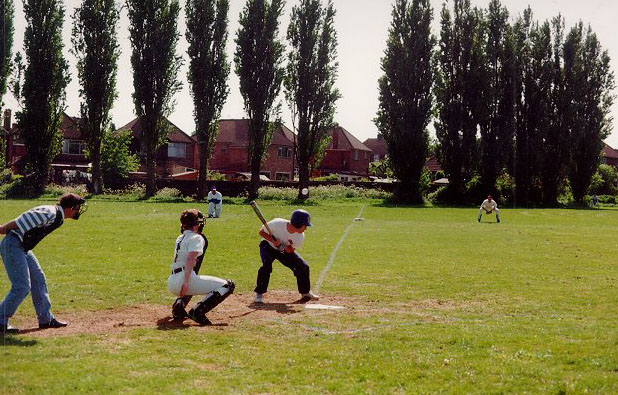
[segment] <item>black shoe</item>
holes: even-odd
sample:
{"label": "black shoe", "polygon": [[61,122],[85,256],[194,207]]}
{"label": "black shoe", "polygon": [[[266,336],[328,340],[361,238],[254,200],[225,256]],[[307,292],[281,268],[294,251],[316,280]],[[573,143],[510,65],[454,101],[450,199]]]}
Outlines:
{"label": "black shoe", "polygon": [[187,314],[184,307],[184,303],[182,299],[183,298],[178,298],[175,302],[172,307],[172,315],[174,320],[176,321],[180,321],[185,320],[183,319],[187,317]]}
{"label": "black shoe", "polygon": [[479,224],[481,221],[480,217],[478,220]]}
{"label": "black shoe", "polygon": [[195,314],[195,310],[191,309],[187,314],[189,318],[190,318],[196,322],[201,325],[212,325],[211,321],[206,317],[205,316],[205,315],[200,317]]}
{"label": "black shoe", "polygon": [[497,223],[500,223],[500,219],[497,219]]}
{"label": "black shoe", "polygon": [[69,324],[68,323],[60,321],[59,321],[54,318],[50,322],[46,323],[43,324],[39,323],[39,329],[58,328],[65,327]]}
{"label": "black shoe", "polygon": [[19,329],[11,326],[10,324],[6,324],[4,325],[0,325],[0,334],[15,334],[19,332]]}

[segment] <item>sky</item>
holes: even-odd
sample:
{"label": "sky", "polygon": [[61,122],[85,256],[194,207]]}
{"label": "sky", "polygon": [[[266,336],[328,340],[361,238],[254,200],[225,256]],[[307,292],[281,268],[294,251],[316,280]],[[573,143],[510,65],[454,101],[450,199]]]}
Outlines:
{"label": "sky", "polygon": [[[332,0],[336,10],[335,25],[338,37],[338,53],[339,71],[336,85],[343,97],[336,104],[335,120],[361,141],[376,137],[378,130],[372,121],[378,109],[378,80],[381,76],[380,59],[383,55],[390,23],[393,0]],[[568,29],[580,20],[589,25],[598,36],[602,45],[610,54],[613,72],[618,74],[618,24],[615,19],[618,14],[618,0],[502,0],[502,4],[509,10],[512,21],[530,5],[536,20],[543,21],[559,14],[563,14]],[[126,9],[122,9],[119,34],[121,53],[118,66],[118,97],[112,110],[112,120],[117,127],[123,126],[134,118],[134,107],[131,96],[133,88],[130,60],[130,47]],[[193,103],[186,78],[188,61],[183,10],[178,23],[180,35],[177,51],[186,60],[178,75],[184,86],[174,97],[176,106],[169,119],[188,134],[193,134],[195,127],[193,116]],[[79,83],[74,59],[69,52],[73,10],[82,2],[78,0],[65,0],[66,13],[63,32],[65,48],[64,52],[69,62],[72,81],[67,89],[67,114],[79,117]],[[230,93],[221,115],[221,119],[235,119],[246,118],[237,78],[233,63],[229,78]],[[233,61],[234,41],[239,26],[238,19],[246,0],[230,0],[228,50],[228,60]],[[15,22],[14,51],[23,51],[23,33],[26,25],[22,10],[22,0],[15,0]],[[284,40],[292,7],[298,4],[299,0],[287,0],[280,28],[280,36]],[[606,142],[614,148],[618,148],[618,99],[612,110],[615,129]],[[430,0],[434,11],[434,35],[439,36],[439,14],[444,0]],[[280,95],[283,110],[282,121],[293,130],[290,113],[283,98],[283,90]],[[18,107],[11,93],[7,93],[3,102],[15,111]],[[490,0],[470,0],[473,6],[486,7]]]}

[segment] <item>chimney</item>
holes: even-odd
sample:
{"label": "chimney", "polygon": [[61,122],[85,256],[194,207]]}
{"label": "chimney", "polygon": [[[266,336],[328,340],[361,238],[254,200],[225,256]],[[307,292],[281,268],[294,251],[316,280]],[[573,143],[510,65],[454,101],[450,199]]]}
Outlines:
{"label": "chimney", "polygon": [[5,109],[3,116],[4,116],[3,121],[3,126],[6,131],[8,131],[11,129],[12,113],[10,109]]}
{"label": "chimney", "polygon": [[333,130],[332,141],[332,145],[333,149],[338,149],[338,142],[339,132],[338,128],[334,128]]}

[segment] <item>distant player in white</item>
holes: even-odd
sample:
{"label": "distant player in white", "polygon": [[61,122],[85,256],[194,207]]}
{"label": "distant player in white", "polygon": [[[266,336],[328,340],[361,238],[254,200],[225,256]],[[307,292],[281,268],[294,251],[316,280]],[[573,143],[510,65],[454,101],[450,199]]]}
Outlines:
{"label": "distant player in white", "polygon": [[487,199],[483,201],[479,210],[478,215],[478,222],[481,222],[481,218],[483,213],[490,214],[495,210],[496,214],[497,223],[500,223],[500,211],[498,208],[497,203],[493,200],[491,195],[488,195]]}
{"label": "distant player in white", "polygon": [[211,190],[207,196],[207,201],[209,202],[208,211],[208,215],[211,219],[213,217],[215,218],[219,218],[222,210],[222,194],[216,190],[216,186],[212,186]]}
{"label": "distant player in white", "polygon": [[235,286],[232,281],[210,276],[197,275],[193,269],[200,256],[204,253],[206,240],[201,234],[204,223],[198,210],[190,209],[183,212],[180,218],[182,235],[177,238],[174,256],[174,262],[171,268],[171,274],[168,279],[168,290],[182,299],[185,295],[204,295],[206,296],[187,313],[190,318],[202,325],[211,325],[210,321],[204,315],[233,293]]}

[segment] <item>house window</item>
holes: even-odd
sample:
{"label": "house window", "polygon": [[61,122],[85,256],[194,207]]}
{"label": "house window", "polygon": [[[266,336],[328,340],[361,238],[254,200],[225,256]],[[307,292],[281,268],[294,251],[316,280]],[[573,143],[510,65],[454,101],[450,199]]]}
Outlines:
{"label": "house window", "polygon": [[186,144],[184,143],[168,143],[168,157],[173,158],[186,158]]}
{"label": "house window", "polygon": [[262,175],[269,179],[270,179],[270,172],[262,171],[261,173],[260,171],[260,175]]}
{"label": "house window", "polygon": [[221,147],[221,151],[222,153],[226,153],[227,151],[227,146],[223,145]]}
{"label": "house window", "polygon": [[290,181],[290,174],[288,173],[281,173],[277,172],[276,175],[276,180],[279,181]]}
{"label": "house window", "polygon": [[290,158],[292,153],[292,151],[290,148],[283,146],[279,146],[278,149],[277,156],[280,158]]}
{"label": "house window", "polygon": [[354,160],[357,160],[355,161],[359,160],[359,152],[358,150],[354,150]]}
{"label": "house window", "polygon": [[364,158],[365,160],[369,159],[369,154],[366,150],[364,153]]}
{"label": "house window", "polygon": [[86,142],[79,140],[63,140],[62,153],[66,155],[84,155],[86,148]]}

